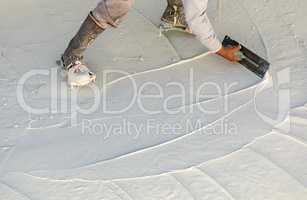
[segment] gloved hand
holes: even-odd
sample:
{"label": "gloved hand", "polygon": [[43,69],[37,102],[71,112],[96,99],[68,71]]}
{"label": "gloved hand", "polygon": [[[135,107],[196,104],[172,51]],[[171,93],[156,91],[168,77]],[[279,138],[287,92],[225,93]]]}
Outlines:
{"label": "gloved hand", "polygon": [[216,53],[219,55],[232,62],[237,62],[241,60],[242,58],[240,56],[240,52],[241,46],[236,46],[238,47],[231,47],[229,48],[223,47]]}

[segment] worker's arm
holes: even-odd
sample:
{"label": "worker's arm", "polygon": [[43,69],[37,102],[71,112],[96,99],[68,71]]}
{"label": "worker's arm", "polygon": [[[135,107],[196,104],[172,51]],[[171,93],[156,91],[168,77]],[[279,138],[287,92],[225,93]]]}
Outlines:
{"label": "worker's arm", "polygon": [[217,36],[209,19],[207,15],[207,8],[208,0],[183,0],[184,7],[185,11],[186,20],[189,26],[192,31],[196,36],[200,42],[208,48],[211,52],[216,53],[231,61],[237,61],[241,59],[235,55],[235,52],[239,51],[239,48],[224,48],[221,43]]}

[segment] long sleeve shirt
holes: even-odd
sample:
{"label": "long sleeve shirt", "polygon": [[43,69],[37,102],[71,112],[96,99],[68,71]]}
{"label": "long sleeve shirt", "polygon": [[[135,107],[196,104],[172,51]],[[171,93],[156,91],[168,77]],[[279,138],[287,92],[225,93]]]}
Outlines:
{"label": "long sleeve shirt", "polygon": [[222,47],[222,45],[217,36],[207,15],[207,8],[208,0],[183,0],[184,8],[185,10],[186,20],[189,26],[193,33],[194,34],[196,35],[197,39],[211,51],[215,53],[215,52],[219,51]]}

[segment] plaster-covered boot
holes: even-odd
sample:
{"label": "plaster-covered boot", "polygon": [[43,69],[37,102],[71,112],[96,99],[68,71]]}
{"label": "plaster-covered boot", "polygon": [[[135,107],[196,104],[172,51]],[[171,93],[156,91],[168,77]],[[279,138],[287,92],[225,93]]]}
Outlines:
{"label": "plaster-covered boot", "polygon": [[161,22],[162,20],[160,27],[163,31],[175,30],[179,30],[184,31],[190,33],[192,33],[188,26],[187,22],[186,22],[183,4],[182,0],[167,0],[168,5],[161,18]]}
{"label": "plaster-covered boot", "polygon": [[92,72],[82,63],[83,59],[83,53],[104,30],[99,24],[99,23],[91,13],[90,13],[81,26],[78,32],[70,42],[61,59],[62,63],[64,69],[67,73],[68,84],[72,86],[83,86],[95,81],[96,75]]}

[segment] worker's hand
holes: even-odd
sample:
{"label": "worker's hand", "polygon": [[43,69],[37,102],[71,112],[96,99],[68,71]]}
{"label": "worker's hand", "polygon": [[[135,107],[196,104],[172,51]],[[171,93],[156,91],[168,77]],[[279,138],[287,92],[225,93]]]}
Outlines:
{"label": "worker's hand", "polygon": [[238,53],[240,51],[241,47],[242,46],[236,46],[238,47],[228,48],[223,47],[216,53],[219,55],[232,62],[237,62],[241,60],[241,59]]}

